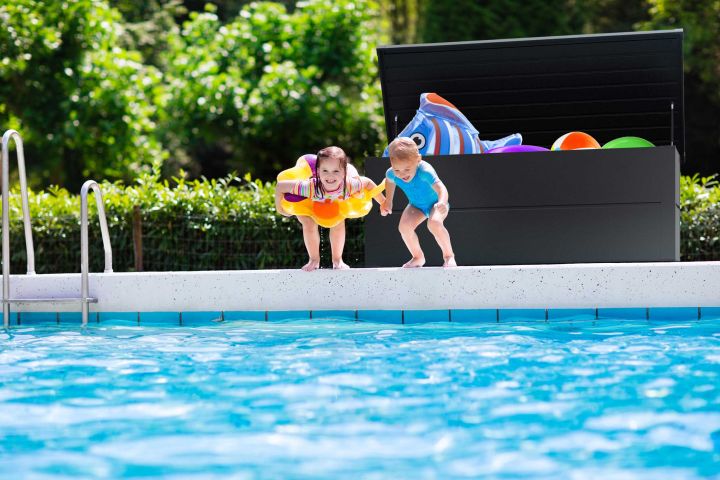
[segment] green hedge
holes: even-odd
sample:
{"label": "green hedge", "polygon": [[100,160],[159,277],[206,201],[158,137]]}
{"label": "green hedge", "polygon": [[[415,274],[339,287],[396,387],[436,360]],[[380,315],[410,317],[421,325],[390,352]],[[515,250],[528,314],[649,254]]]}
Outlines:
{"label": "green hedge", "polygon": [[691,177],[681,177],[680,187],[681,199],[681,255],[683,260],[693,261],[708,260],[720,260],[720,186],[715,175],[701,178],[697,174]]}
{"label": "green hedge", "polygon": [[[298,221],[278,216],[274,210],[274,184],[232,176],[217,180],[204,179],[188,182],[182,179],[174,179],[172,186],[155,175],[144,175],[132,186],[105,182],[102,186],[106,211],[111,234],[115,271],[131,271],[135,269],[135,255],[133,241],[133,211],[138,206],[142,225],[143,268],[147,271],[299,268],[307,258]],[[54,188],[41,192],[32,192],[29,197],[36,253],[36,271],[40,273],[79,272],[79,197],[64,189]],[[720,187],[715,177],[701,178],[695,176],[681,178],[681,251],[683,260],[720,260]],[[16,190],[11,197],[11,268],[14,273],[24,273],[26,259],[19,194]],[[362,220],[350,220],[348,224],[345,259],[352,266],[364,266]],[[103,264],[102,244],[94,204],[91,199],[90,253],[92,271],[102,271]],[[327,267],[330,263],[327,230],[322,229],[322,264]]]}
{"label": "green hedge", "polygon": [[[105,183],[101,185],[113,252],[114,271],[135,271],[135,254],[133,242],[133,219],[135,207],[139,207],[142,237],[143,269],[149,271],[297,268],[307,261],[301,229],[297,220],[276,215],[274,208],[274,184],[232,176],[217,180],[202,179],[189,182],[179,178],[174,179],[172,187],[167,181],[160,181],[157,175],[144,175],[133,186],[125,186],[120,183]],[[80,197],[60,187],[41,192],[30,192],[29,199],[35,248],[36,272],[41,273],[77,272],[80,264]],[[14,191],[11,197],[11,270],[16,273],[25,272],[26,259],[19,191]],[[90,258],[92,271],[102,271],[104,258],[94,199],[90,199]],[[345,259],[350,265],[361,266],[363,242],[361,221],[349,221]],[[322,244],[322,265],[330,265],[327,232],[323,231]]]}

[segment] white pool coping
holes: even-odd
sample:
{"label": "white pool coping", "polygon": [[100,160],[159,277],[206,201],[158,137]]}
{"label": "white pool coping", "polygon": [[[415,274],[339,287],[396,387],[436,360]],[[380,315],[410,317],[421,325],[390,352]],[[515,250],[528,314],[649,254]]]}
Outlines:
{"label": "white pool coping", "polygon": [[[720,307],[720,262],[672,262],[668,263],[624,263],[510,266],[470,266],[447,269],[435,267],[416,269],[388,268],[364,268],[345,271],[320,270],[308,273],[298,270],[218,271],[183,272],[97,273],[90,275],[90,293],[99,303],[91,305],[91,311],[103,312],[226,311],[364,310],[394,310],[560,308]],[[11,298],[74,297],[79,296],[80,274],[11,275]],[[78,311],[78,306],[59,303],[12,305],[12,311],[55,312]]]}

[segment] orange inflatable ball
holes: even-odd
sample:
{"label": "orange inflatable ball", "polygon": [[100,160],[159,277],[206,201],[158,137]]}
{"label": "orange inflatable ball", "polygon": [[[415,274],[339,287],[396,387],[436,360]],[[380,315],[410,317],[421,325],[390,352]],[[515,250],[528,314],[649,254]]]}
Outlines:
{"label": "orange inflatable ball", "polygon": [[551,148],[552,151],[561,150],[590,149],[597,149],[601,148],[600,144],[591,136],[583,132],[575,131],[566,134],[558,138],[553,144]]}

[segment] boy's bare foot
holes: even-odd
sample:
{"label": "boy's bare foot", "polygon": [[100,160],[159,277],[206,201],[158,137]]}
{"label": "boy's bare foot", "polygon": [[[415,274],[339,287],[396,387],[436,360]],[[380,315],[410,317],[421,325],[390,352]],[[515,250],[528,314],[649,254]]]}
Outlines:
{"label": "boy's bare foot", "polygon": [[443,267],[457,267],[457,264],[454,256],[447,256],[449,257],[444,257],[444,260]]}
{"label": "boy's bare foot", "polygon": [[425,258],[423,257],[418,257],[420,258],[412,257],[410,261],[406,262],[403,266],[403,268],[417,268],[422,267],[425,263]]}
{"label": "boy's bare foot", "polygon": [[333,269],[342,270],[350,269],[350,268],[342,259],[338,261],[333,261]]}
{"label": "boy's bare foot", "polygon": [[320,264],[320,259],[313,259],[311,258],[306,265],[304,265],[301,269],[308,272],[318,269]]}

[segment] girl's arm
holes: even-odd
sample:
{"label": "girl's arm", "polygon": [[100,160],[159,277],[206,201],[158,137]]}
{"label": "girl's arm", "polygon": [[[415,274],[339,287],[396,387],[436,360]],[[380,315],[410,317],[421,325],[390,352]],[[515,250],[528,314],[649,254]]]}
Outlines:
{"label": "girl's arm", "polygon": [[275,194],[275,203],[276,209],[278,213],[284,216],[293,216],[285,211],[282,206],[281,201],[285,193],[291,193],[293,189],[297,182],[290,180],[284,181],[278,181],[276,185]]}
{"label": "girl's arm", "polygon": [[292,193],[293,189],[298,182],[294,180],[286,180],[284,181],[278,181],[276,185],[276,194],[279,193],[285,194],[286,193]]}
{"label": "girl's arm", "polygon": [[[373,180],[369,178],[365,177],[359,177],[361,178],[363,190],[372,190],[377,186]],[[381,193],[379,193],[373,197],[381,206],[385,200],[385,196]]]}
{"label": "girl's arm", "polygon": [[380,210],[381,215],[384,216],[388,215],[392,213],[392,209],[394,193],[396,185],[393,181],[386,177],[385,182],[385,193],[386,191],[385,200],[381,205]]}

